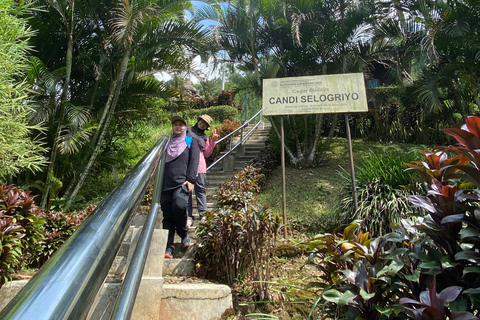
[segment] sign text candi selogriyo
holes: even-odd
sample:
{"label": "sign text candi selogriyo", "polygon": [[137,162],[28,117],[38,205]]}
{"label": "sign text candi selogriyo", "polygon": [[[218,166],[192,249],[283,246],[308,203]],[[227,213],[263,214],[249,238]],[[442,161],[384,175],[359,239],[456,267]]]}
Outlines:
{"label": "sign text candi selogriyo", "polygon": [[366,96],[364,77],[362,73],[352,73],[348,74],[344,74],[282,78],[268,79],[263,79],[263,116],[327,113],[339,113],[366,112],[368,111]]}

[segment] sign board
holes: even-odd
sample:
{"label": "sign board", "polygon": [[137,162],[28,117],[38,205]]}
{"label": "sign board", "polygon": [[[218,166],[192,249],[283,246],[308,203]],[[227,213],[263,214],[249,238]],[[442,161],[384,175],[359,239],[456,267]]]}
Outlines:
{"label": "sign board", "polygon": [[364,77],[362,73],[352,73],[348,74],[343,74],[312,76],[266,79],[263,80],[263,116],[328,113],[341,113],[364,112],[368,111],[365,87]]}

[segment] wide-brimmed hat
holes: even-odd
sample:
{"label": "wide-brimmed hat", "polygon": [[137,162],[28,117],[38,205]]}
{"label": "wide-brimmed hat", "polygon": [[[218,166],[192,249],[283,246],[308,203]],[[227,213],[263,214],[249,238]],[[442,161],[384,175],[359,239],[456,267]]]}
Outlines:
{"label": "wide-brimmed hat", "polygon": [[186,120],[182,118],[183,117],[176,115],[178,116],[174,116],[171,118],[171,122],[172,124],[176,121],[180,121],[184,123],[186,126],[187,124]]}
{"label": "wide-brimmed hat", "polygon": [[198,120],[202,120],[204,121],[208,124],[208,128],[205,130],[209,130],[210,128],[210,126],[213,120],[209,115],[205,114],[202,115],[197,117],[197,122]]}

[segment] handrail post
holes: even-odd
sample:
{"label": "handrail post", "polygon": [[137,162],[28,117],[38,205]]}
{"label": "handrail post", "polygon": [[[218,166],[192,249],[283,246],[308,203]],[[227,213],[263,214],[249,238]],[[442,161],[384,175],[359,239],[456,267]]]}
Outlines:
{"label": "handrail post", "polygon": [[240,132],[240,145],[242,143],[243,137],[243,126]]}

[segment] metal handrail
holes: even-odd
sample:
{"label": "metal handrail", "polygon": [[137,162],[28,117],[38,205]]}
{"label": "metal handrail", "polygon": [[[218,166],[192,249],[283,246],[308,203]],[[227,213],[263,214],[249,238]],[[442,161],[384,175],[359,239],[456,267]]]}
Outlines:
{"label": "metal handrail", "polygon": [[[223,137],[217,141],[217,144],[230,137],[230,141],[229,150],[226,152],[209,166],[207,167],[207,171],[210,169],[222,160],[239,146],[246,140],[248,139],[253,132],[259,125],[262,121],[262,117],[261,115],[259,120],[248,132],[247,132],[243,138],[243,128],[247,126],[250,122],[260,114],[262,113],[263,109],[261,109],[253,116],[243,124],[227,135]],[[241,137],[239,142],[234,146],[232,146],[233,137],[235,133],[236,133],[241,130]]]}
{"label": "metal handrail", "polygon": [[[161,181],[162,170],[157,170],[164,167],[163,157],[168,140],[168,136],[164,135],[157,143],[139,162],[114,190],[91,214],[78,229],[12,300],[0,314],[2,320],[19,319],[40,319],[44,320],[71,319],[85,319],[109,271],[135,213],[153,176],[157,173],[157,182]],[[133,309],[132,290],[136,291],[133,285],[124,285],[125,297],[132,306],[116,312],[126,320],[132,307]],[[133,264],[133,277],[135,282],[138,278],[138,273],[142,274],[145,261],[138,264]],[[137,247],[147,251],[149,244],[141,241]],[[160,191],[156,188],[154,200],[158,202],[158,195]],[[158,212],[158,203],[149,210]],[[148,222],[154,224],[151,217],[149,212]],[[150,229],[146,224],[143,228]],[[143,253],[138,254],[143,257]]]}
{"label": "metal handrail", "polygon": [[121,320],[130,319],[135,303],[135,299],[139,288],[151,241],[154,231],[158,213],[160,206],[160,201],[164,171],[165,153],[163,153],[161,164],[162,164],[158,170],[154,185],[152,202],[143,228],[136,246],[129,266],[125,276],[110,318],[112,320]]}

